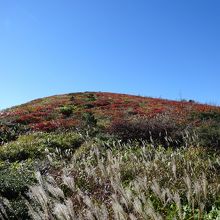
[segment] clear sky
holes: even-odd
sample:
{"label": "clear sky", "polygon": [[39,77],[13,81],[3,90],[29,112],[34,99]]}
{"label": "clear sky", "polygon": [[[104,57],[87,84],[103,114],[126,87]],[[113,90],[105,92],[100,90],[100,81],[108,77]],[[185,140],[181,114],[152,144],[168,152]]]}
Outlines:
{"label": "clear sky", "polygon": [[214,0],[0,0],[0,109],[19,104],[37,98],[57,94],[81,91],[105,91],[175,99],[194,99],[201,102],[216,104],[220,105],[220,0]]}

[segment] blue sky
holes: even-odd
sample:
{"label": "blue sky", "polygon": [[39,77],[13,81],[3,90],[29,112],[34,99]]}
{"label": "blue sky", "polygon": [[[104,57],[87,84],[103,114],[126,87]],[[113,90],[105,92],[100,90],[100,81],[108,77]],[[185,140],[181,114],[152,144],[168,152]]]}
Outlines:
{"label": "blue sky", "polygon": [[81,91],[105,91],[175,99],[194,99],[201,102],[216,104],[220,105],[220,0],[214,0],[30,0],[0,0],[0,109],[22,103],[33,99],[56,94]]}

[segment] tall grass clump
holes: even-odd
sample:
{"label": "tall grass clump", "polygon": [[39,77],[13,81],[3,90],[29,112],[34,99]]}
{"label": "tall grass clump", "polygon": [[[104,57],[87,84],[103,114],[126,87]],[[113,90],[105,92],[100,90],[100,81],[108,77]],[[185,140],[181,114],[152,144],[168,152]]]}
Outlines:
{"label": "tall grass clump", "polygon": [[38,185],[30,187],[26,203],[29,209],[30,216],[34,219],[130,219],[214,219],[220,218],[220,181],[219,176],[220,160],[220,156],[217,152],[209,154],[206,149],[199,147],[193,147],[174,149],[146,144],[146,142],[134,142],[128,143],[112,142],[107,150],[101,141],[97,141],[91,145],[87,154],[75,154],[69,164],[65,166],[59,174],[53,174],[46,176],[42,176],[37,172]]}

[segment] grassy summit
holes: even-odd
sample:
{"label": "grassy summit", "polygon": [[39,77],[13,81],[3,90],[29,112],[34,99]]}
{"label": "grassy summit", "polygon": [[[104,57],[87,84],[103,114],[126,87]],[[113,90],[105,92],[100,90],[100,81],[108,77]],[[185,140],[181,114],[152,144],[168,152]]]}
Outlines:
{"label": "grassy summit", "polygon": [[0,219],[117,219],[220,219],[220,107],[201,104],[190,101],[175,101],[120,94],[93,92],[85,92],[54,96],[36,100],[0,112]]}

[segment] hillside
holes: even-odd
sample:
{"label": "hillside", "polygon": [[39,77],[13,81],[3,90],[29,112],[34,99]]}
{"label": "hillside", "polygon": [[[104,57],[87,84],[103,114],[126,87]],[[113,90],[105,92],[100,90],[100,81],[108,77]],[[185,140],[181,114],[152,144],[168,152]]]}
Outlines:
{"label": "hillside", "polygon": [[53,96],[35,100],[0,112],[0,219],[108,219],[216,219],[220,218],[220,107],[201,104],[191,101],[176,101],[120,94],[97,92],[84,92]]}
{"label": "hillside", "polygon": [[195,122],[196,123],[201,118],[193,118],[191,117],[193,113],[200,113],[215,112],[220,113],[220,107],[211,106],[203,104],[199,104],[192,101],[172,101],[168,100],[145,97],[127,95],[110,93],[90,92],[84,93],[76,93],[64,95],[53,96],[32,101],[25,104],[8,109],[0,113],[0,121],[7,123],[15,123],[24,125],[33,131],[51,131],[60,128],[67,128],[77,126],[81,124],[83,114],[89,112],[93,113],[99,124],[106,126],[110,124],[111,121],[124,118],[129,118],[136,115],[152,118],[158,115],[165,114],[169,115],[170,117],[183,124]]}

